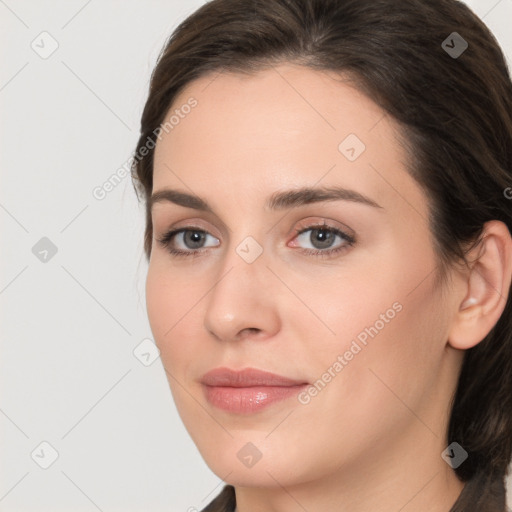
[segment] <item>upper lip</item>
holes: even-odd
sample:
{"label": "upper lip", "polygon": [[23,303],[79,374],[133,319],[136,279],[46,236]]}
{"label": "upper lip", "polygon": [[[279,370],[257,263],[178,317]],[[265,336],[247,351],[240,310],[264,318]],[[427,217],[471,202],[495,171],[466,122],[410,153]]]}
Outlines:
{"label": "upper lip", "polygon": [[239,371],[226,368],[217,368],[208,372],[202,377],[201,382],[206,385],[211,386],[238,387],[271,386],[278,386],[282,387],[303,385],[308,383],[305,381],[292,379],[268,372],[252,368],[247,368]]}

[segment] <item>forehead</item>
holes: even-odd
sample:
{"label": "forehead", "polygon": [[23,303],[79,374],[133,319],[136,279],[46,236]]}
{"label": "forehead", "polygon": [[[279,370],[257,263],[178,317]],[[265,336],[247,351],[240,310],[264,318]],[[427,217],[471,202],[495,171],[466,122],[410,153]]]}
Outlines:
{"label": "forehead", "polygon": [[[289,64],[282,64],[250,75],[231,73],[210,74],[190,83],[175,99],[164,119],[178,121],[164,137],[168,143],[160,145],[177,155],[185,142],[191,142],[192,136],[197,140],[196,148],[216,155],[250,155],[279,151],[300,141],[318,145],[319,140],[325,141],[321,148],[332,142],[337,151],[337,140],[345,134],[353,133],[363,138],[382,117],[384,113],[379,107],[342,78],[335,79],[327,73]],[[191,109],[185,106],[193,98],[198,104]],[[176,115],[182,110],[191,111],[178,119]]]}
{"label": "forehead", "polygon": [[[238,192],[269,193],[278,188],[318,184],[327,186],[336,184],[359,189],[364,193],[378,198],[379,203],[396,201],[399,190],[417,202],[422,202],[422,193],[406,171],[405,154],[397,139],[398,127],[381,108],[359,91],[344,77],[284,63],[249,75],[230,73],[213,73],[191,82],[175,99],[165,118],[164,123],[174,115],[172,130],[163,131],[155,149],[154,170],[154,190],[169,186],[191,185],[196,194],[205,196],[222,182],[226,191]],[[193,108],[184,107],[195,103]]]}

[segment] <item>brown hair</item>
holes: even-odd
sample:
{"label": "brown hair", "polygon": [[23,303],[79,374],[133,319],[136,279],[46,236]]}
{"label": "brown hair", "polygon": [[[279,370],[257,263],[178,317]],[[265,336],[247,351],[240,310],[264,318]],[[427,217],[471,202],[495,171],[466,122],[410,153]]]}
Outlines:
{"label": "brown hair", "polygon": [[[466,261],[463,246],[479,240],[485,222],[495,219],[504,222],[512,233],[512,202],[506,198],[505,190],[512,185],[512,85],[504,57],[496,40],[481,20],[463,3],[453,0],[213,0],[204,5],[181,23],[166,42],[151,77],[149,96],[142,115],[141,132],[136,154],[152,140],[178,93],[190,82],[209,73],[225,71],[251,74],[277,63],[290,62],[352,78],[357,86],[391,116],[402,129],[404,144],[410,157],[409,172],[425,191],[430,203],[430,223],[439,259],[439,274],[444,278],[447,265]],[[457,441],[469,454],[469,458],[455,470],[461,480],[466,481],[479,471],[504,476],[512,455],[512,293],[500,319],[486,338],[473,348],[466,351],[450,418],[448,442]],[[153,152],[152,148],[144,158],[137,158],[132,169],[134,187],[142,194],[147,206],[152,192]],[[145,255],[150,258],[152,235],[151,212],[146,208]],[[457,32],[470,45],[460,56],[446,50],[455,46],[453,32]]]}

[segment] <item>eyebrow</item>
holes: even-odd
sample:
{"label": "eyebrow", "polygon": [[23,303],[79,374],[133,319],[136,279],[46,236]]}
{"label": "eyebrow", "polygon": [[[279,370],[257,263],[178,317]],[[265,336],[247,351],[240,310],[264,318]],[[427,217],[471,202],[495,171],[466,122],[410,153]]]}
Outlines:
{"label": "eyebrow", "polygon": [[[359,203],[376,208],[382,209],[384,208],[373,200],[356,191],[340,187],[318,188],[304,187],[299,189],[277,192],[271,195],[267,200],[265,204],[266,208],[272,210],[281,210],[300,207],[304,205],[326,201],[334,201],[341,200]],[[155,204],[165,202],[169,202],[184,207],[212,213],[214,212],[210,205],[203,199],[198,196],[176,190],[166,188],[153,193],[148,204],[150,212]]]}

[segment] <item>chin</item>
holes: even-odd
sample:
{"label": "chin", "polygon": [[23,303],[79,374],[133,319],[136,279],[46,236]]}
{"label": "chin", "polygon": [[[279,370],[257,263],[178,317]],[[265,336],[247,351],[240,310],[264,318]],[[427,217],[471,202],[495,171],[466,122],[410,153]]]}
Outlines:
{"label": "chin", "polygon": [[200,453],[211,471],[230,485],[245,487],[275,487],[291,485],[295,484],[302,480],[307,480],[306,475],[296,473],[305,468],[294,458],[281,453],[276,453],[276,447],[269,442],[264,446],[264,441],[258,442],[254,435],[255,442],[248,441],[246,436],[231,438],[229,442],[224,443],[215,443],[210,446],[201,448]]}

